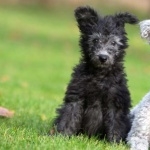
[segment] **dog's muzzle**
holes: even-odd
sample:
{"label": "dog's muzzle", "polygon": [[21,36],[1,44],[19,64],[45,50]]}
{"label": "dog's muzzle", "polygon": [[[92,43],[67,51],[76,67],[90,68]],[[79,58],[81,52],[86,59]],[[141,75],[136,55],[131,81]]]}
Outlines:
{"label": "dog's muzzle", "polygon": [[101,54],[100,56],[99,54],[99,59],[101,63],[105,63],[108,59],[108,56],[103,54]]}

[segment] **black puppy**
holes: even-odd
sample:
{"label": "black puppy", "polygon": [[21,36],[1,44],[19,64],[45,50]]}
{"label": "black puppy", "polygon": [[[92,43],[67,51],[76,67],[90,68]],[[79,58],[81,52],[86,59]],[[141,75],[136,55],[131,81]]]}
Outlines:
{"label": "black puppy", "polygon": [[57,131],[58,132],[68,136],[75,135],[81,133],[85,133],[90,136],[95,135],[99,137],[105,137],[109,141],[114,141],[118,142],[125,139],[128,132],[130,128],[130,122],[128,116],[130,105],[130,94],[128,90],[126,76],[124,72],[123,60],[125,53],[125,49],[128,47],[126,33],[124,27],[125,23],[136,24],[138,21],[136,17],[128,13],[123,13],[117,14],[113,16],[107,16],[103,17],[97,14],[92,8],[88,7],[80,7],[75,10],[75,15],[81,34],[80,40],[81,52],[81,59],[79,64],[73,69],[72,79],[69,84],[66,93],[62,106],[57,110],[58,116],[55,118],[54,125]]}

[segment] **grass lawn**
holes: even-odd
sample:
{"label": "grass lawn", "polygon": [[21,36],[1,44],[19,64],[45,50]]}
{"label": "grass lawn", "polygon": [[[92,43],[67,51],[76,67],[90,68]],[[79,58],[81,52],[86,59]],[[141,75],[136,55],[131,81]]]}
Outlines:
{"label": "grass lawn", "polygon": [[[90,150],[92,149],[97,150],[101,149],[106,150],[128,150],[127,146],[122,144],[118,145],[105,143],[104,141],[99,141],[95,138],[87,139],[89,138],[83,136],[67,138],[62,136],[52,137],[48,136],[49,131],[52,118],[55,116],[55,110],[62,101],[67,84],[70,79],[70,75],[72,71],[72,67],[77,64],[80,56],[78,42],[79,34],[73,14],[73,9],[69,12],[66,10],[59,11],[50,9],[51,10],[40,9],[35,7],[31,8],[19,7],[0,7],[0,69],[1,67],[0,76],[0,106],[6,107],[15,111],[15,115],[13,118],[9,119],[0,118],[0,149],[3,150],[47,150],[45,149],[54,150]],[[128,84],[130,89],[133,102],[133,106],[149,91],[150,87],[149,77],[150,75],[150,54],[149,45],[142,41],[139,34],[139,30],[138,26],[129,26],[128,24],[127,29],[130,47],[127,51],[127,55],[125,61],[126,70],[129,80]]]}

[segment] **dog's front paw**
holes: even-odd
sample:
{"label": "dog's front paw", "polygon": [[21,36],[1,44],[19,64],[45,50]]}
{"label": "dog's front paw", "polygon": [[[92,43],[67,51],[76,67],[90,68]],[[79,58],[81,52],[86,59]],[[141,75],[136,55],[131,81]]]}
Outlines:
{"label": "dog's front paw", "polygon": [[120,136],[121,135],[116,132],[112,133],[111,132],[108,136],[107,134],[107,138],[109,142],[113,142],[118,143],[122,141],[122,137]]}

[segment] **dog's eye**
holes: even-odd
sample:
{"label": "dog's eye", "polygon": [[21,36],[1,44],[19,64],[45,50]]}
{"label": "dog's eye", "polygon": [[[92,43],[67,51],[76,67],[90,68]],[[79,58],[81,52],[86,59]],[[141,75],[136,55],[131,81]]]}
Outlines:
{"label": "dog's eye", "polygon": [[99,40],[97,39],[93,39],[93,43],[95,44],[98,43]]}
{"label": "dog's eye", "polygon": [[112,40],[111,45],[115,46],[117,44],[115,43],[117,42],[113,41]]}

